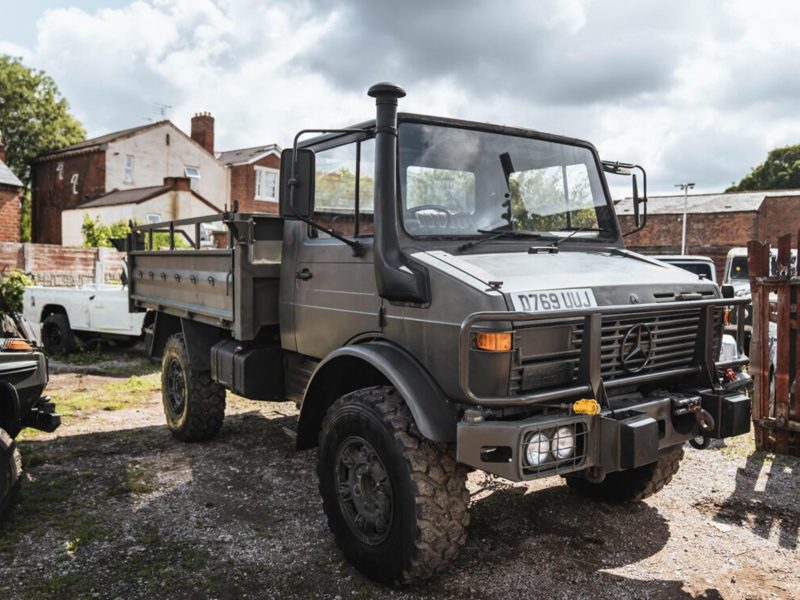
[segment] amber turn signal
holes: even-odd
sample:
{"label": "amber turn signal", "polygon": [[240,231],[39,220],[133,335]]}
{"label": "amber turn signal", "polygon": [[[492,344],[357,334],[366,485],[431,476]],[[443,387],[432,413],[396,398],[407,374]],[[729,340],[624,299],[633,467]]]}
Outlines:
{"label": "amber turn signal", "polygon": [[572,409],[575,414],[595,415],[599,414],[601,409],[599,403],[593,399],[580,399],[573,404]]}
{"label": "amber turn signal", "polygon": [[6,339],[2,346],[4,350],[11,351],[32,351],[33,347],[26,341],[21,339]]}
{"label": "amber turn signal", "polygon": [[502,332],[500,333],[493,332],[489,333],[476,333],[475,344],[476,348],[481,350],[499,352],[506,352],[512,350],[512,334],[509,332]]}

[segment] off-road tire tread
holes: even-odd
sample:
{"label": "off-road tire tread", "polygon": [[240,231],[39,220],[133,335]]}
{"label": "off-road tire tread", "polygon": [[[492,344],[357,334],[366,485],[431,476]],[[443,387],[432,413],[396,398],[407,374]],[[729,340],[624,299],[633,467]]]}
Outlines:
{"label": "off-road tire tread", "polygon": [[641,501],[653,495],[670,483],[674,475],[678,472],[681,461],[684,455],[683,444],[661,450],[658,461],[641,467],[609,474],[602,483],[592,483],[581,476],[566,476],[566,482],[569,487],[577,490],[587,496],[597,500],[616,503]]}
{"label": "off-road tire tread", "polygon": [[191,402],[185,425],[181,431],[172,431],[173,435],[178,439],[185,442],[195,442],[206,441],[217,435],[222,428],[226,404],[225,388],[212,380],[209,372],[194,373],[189,368],[189,362],[183,334],[174,334],[166,341],[165,350],[171,345],[177,345],[184,367],[187,371],[188,377],[187,402]]}
{"label": "off-road tire tread", "polygon": [[[53,349],[44,344],[45,349],[55,354],[68,354],[74,352],[77,348],[75,334],[71,329],[67,315],[60,313],[55,313],[46,317],[42,324],[43,333],[49,324],[55,324],[62,328],[62,343],[60,349]],[[46,335],[43,335],[43,342],[47,339]]]}
{"label": "off-road tire tread", "polygon": [[21,456],[16,446],[14,441],[8,433],[0,428],[0,460],[7,462],[11,469],[11,488],[6,498],[0,498],[0,523],[8,515],[14,506],[21,486],[22,464]]}
{"label": "off-road tire tread", "polygon": [[[427,439],[420,433],[406,404],[396,389],[390,386],[378,386],[357,390],[341,397],[330,408],[322,424],[321,432],[326,431],[333,414],[342,406],[349,403],[359,403],[373,410],[396,441],[407,463],[416,492],[417,533],[413,558],[393,583],[398,586],[407,585],[426,579],[443,570],[455,557],[466,540],[469,521],[469,492],[466,486],[467,468],[457,463],[444,444],[437,444]],[[327,510],[338,504],[336,498],[327,498],[320,487]]]}

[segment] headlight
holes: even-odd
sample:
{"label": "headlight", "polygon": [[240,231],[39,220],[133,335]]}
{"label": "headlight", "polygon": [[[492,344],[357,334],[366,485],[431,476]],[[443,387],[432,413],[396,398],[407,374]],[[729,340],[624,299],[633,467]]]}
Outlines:
{"label": "headlight", "polygon": [[526,448],[526,458],[529,465],[537,466],[546,461],[549,455],[551,447],[549,438],[544,433],[534,433],[529,439]]}
{"label": "headlight", "polygon": [[575,448],[575,438],[573,428],[564,426],[559,428],[554,435],[552,443],[552,452],[555,458],[561,460],[569,458],[574,454]]}

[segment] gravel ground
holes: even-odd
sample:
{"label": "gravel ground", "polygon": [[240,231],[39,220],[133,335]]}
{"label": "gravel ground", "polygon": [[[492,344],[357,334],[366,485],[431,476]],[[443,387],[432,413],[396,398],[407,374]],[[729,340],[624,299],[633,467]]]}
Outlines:
{"label": "gravel ground", "polygon": [[[800,598],[800,459],[755,452],[749,435],[702,452],[688,448],[680,472],[661,493],[642,503],[620,507],[587,501],[553,478],[515,486],[474,472],[470,477],[472,523],[467,544],[448,572],[420,587],[396,590],[369,583],[344,561],[329,532],[317,493],[314,451],[294,452],[291,440],[281,430],[297,416],[293,405],[230,399],[221,436],[209,443],[183,444],[174,441],[164,425],[155,371],[129,381],[124,359],[114,360],[113,376],[92,374],[103,368],[73,369],[61,363],[47,391],[67,409],[64,425],[54,434],[25,434],[20,444],[27,470],[19,507],[0,529],[0,588],[3,598],[427,598]],[[131,369],[142,371],[142,361],[132,361]]]}

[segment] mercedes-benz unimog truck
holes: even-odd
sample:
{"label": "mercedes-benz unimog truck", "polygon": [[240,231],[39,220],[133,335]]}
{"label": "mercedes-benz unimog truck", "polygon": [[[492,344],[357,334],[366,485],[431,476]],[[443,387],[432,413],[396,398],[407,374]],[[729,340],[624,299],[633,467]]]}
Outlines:
{"label": "mercedes-benz unimog truck", "polygon": [[[559,475],[578,492],[601,500],[637,501],[661,489],[678,469],[685,441],[735,436],[750,430],[750,399],[720,386],[718,358],[722,309],[738,300],[722,298],[716,285],[683,271],[626,250],[603,170],[632,174],[634,165],[602,162],[591,143],[532,130],[397,112],[403,89],[383,82],[368,90],[378,106],[375,119],[344,129],[302,130],[281,157],[280,215],[225,213],[217,216],[134,227],[128,240],[131,310],[155,310],[156,318],[145,334],[149,352],[162,360],[162,396],[168,427],[179,441],[210,440],[223,426],[226,389],[250,399],[297,402],[296,446],[300,450],[317,448],[320,495],[334,537],[346,558],[367,576],[390,584],[411,583],[443,569],[466,540],[468,520],[467,473],[477,469],[515,482]],[[227,247],[209,250],[199,244],[201,222],[222,220],[229,231]],[[154,232],[167,232],[171,241],[167,248],[154,247]],[[639,196],[633,175],[637,223],[647,195]],[[177,249],[174,238],[181,235],[191,247]]]}

